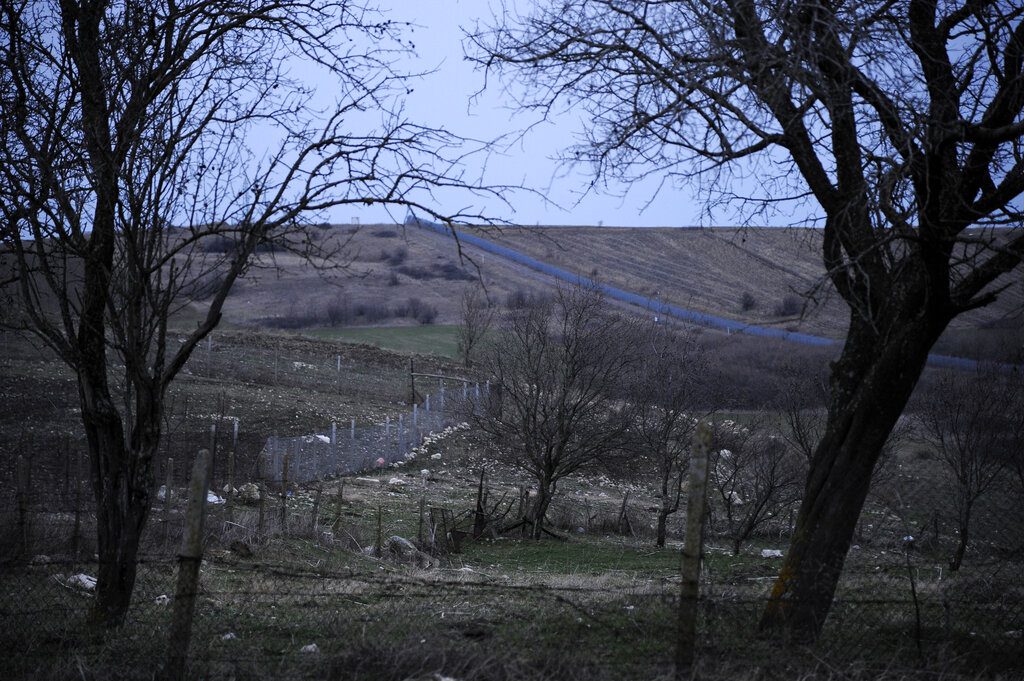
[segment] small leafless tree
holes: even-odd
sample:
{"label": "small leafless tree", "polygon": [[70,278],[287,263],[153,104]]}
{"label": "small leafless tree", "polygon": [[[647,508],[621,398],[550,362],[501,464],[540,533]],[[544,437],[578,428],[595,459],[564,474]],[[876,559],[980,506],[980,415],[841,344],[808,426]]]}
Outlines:
{"label": "small leafless tree", "polygon": [[771,433],[761,424],[742,425],[730,420],[716,424],[714,438],[716,450],[710,458],[708,484],[711,497],[711,509],[723,532],[732,542],[734,554],[738,554],[743,544],[760,528],[784,512],[792,510],[801,497],[807,467],[806,460],[786,445],[782,437]]}
{"label": "small leafless tree", "polygon": [[944,472],[951,489],[951,503],[956,515],[958,541],[949,564],[951,572],[960,569],[970,542],[973,512],[978,502],[986,495],[992,493],[1003,474],[1019,459],[1022,442],[1021,414],[1024,409],[1024,392],[1015,375],[1005,375],[1001,369],[983,365],[977,372],[945,373],[924,401],[921,419],[925,430],[936,446]]}
{"label": "small leafless tree", "polygon": [[[345,204],[417,206],[433,186],[463,186],[453,154],[459,141],[445,132],[403,121],[399,97],[406,92],[408,79],[390,66],[407,49],[399,26],[359,0],[259,3],[231,0],[102,0],[86,2],[0,0],[0,243],[3,249],[4,322],[36,337],[57,354],[76,375],[97,511],[99,567],[94,616],[102,625],[120,625],[129,605],[136,574],[136,555],[154,491],[153,459],[161,439],[166,392],[199,344],[217,325],[232,285],[255,264],[286,250],[304,256],[313,267],[330,262],[333,240],[314,241],[304,227],[318,212]],[[168,331],[180,309],[196,298],[206,299],[203,314],[178,343]],[[318,82],[315,88],[291,77],[301,62]]]}
{"label": "small leafless tree", "polygon": [[547,510],[561,480],[607,456],[621,446],[628,423],[628,412],[621,400],[615,400],[637,359],[626,340],[633,338],[632,323],[609,310],[601,294],[592,288],[560,288],[555,296],[509,313],[491,340],[486,343],[481,365],[491,374],[493,399],[487,410],[473,418],[478,428],[491,437],[500,451],[507,453],[510,463],[535,478],[538,492],[526,519],[531,525],[533,539],[542,538]]}
{"label": "small leafless tree", "polygon": [[668,518],[679,510],[684,476],[688,469],[690,439],[698,421],[696,415],[703,392],[702,388],[703,358],[693,336],[676,331],[664,325],[646,323],[639,326],[640,335],[635,344],[640,360],[638,369],[632,379],[625,397],[631,402],[632,416],[625,449],[630,455],[653,465],[659,501],[656,530],[656,546],[665,546]]}
{"label": "small leafless tree", "polygon": [[791,366],[787,372],[788,378],[781,397],[781,409],[784,426],[782,435],[793,449],[804,457],[809,463],[813,457],[814,451],[823,434],[827,416],[828,387],[824,376],[816,376],[805,369]]}
{"label": "small leafless tree", "polygon": [[496,312],[496,308],[488,298],[485,291],[478,285],[470,285],[463,293],[461,301],[461,324],[457,331],[457,346],[458,354],[462,359],[465,367],[471,367],[475,353],[492,326]]}

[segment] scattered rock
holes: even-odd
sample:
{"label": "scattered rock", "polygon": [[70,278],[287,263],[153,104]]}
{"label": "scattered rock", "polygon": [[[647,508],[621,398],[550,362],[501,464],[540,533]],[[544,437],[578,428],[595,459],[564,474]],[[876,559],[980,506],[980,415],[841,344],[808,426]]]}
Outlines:
{"label": "scattered rock", "polygon": [[167,606],[171,601],[170,597],[164,594],[159,596],[155,600],[154,598],[154,603],[161,606]]}
{"label": "scattered rock", "polygon": [[207,503],[213,505],[219,505],[225,503],[225,499],[219,496],[212,491],[207,491]]}
{"label": "scattered rock", "polygon": [[237,495],[236,498],[244,504],[258,504],[259,500],[259,486],[251,482],[242,485],[237,491]]}
{"label": "scattered rock", "polygon": [[389,478],[388,485],[401,486],[406,484],[406,482],[400,478],[396,477]]}
{"label": "scattered rock", "polygon": [[87,591],[94,591],[96,587],[97,582],[96,578],[81,572],[80,574],[75,574],[68,578],[67,583],[69,586]]}
{"label": "scattered rock", "polygon": [[221,640],[226,641],[232,640],[236,640],[238,638],[236,634],[232,632],[228,632],[221,636]]}
{"label": "scattered rock", "polygon": [[302,647],[300,650],[301,653],[306,653],[317,654],[321,653],[319,648],[316,643],[312,643]]}
{"label": "scattered rock", "polygon": [[761,549],[761,558],[783,558],[783,550],[767,549]]}

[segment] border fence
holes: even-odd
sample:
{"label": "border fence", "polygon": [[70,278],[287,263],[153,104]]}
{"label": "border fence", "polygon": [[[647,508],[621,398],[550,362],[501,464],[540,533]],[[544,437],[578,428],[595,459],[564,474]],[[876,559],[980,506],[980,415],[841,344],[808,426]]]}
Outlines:
{"label": "border fence", "polygon": [[394,418],[387,416],[382,424],[359,426],[354,418],[347,424],[332,423],[324,432],[292,437],[270,436],[259,456],[258,475],[259,479],[307,483],[335,476],[355,473],[406,461],[417,451],[426,436],[462,422],[470,411],[477,411],[490,394],[489,381],[482,384],[463,381],[459,390],[447,390],[442,379],[436,393],[424,395],[422,404],[413,404],[411,410],[400,412]]}

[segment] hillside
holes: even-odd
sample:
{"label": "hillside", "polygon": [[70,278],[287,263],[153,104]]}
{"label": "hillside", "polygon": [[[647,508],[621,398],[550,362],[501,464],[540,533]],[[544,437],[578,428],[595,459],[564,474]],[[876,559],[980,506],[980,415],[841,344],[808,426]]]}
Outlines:
{"label": "hillside", "polygon": [[[820,258],[819,230],[749,228],[659,229],[576,227],[485,229],[473,233],[547,263],[665,303],[744,322],[840,339],[845,331],[847,309],[826,280]],[[319,237],[342,247],[347,259],[328,273],[315,270],[293,255],[275,255],[276,269],[259,270],[240,284],[228,300],[225,318],[229,324],[295,329],[324,329],[366,326],[413,326],[425,321],[436,324],[458,324],[460,292],[480,279],[498,305],[517,292],[539,291],[555,285],[553,278],[463,243],[461,256],[453,240],[424,229],[387,225],[369,225],[361,227],[339,226],[320,231]],[[1024,291],[1017,279],[1001,296],[996,304],[958,317],[937,347],[940,352],[967,356],[1004,358],[1021,346]]]}

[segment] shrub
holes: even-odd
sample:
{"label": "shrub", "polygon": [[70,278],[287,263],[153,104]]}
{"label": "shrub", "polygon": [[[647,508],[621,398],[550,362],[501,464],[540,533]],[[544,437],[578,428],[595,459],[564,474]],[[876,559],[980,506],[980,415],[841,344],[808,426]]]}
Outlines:
{"label": "shrub", "polygon": [[406,248],[400,247],[393,253],[389,257],[387,261],[391,266],[399,266],[403,264],[408,256],[408,252]]}
{"label": "shrub", "polygon": [[397,268],[397,272],[402,274],[412,279],[418,280],[429,279],[433,276],[430,270],[422,267],[409,265],[404,265]]}
{"label": "shrub", "polygon": [[340,298],[342,299],[333,300],[327,305],[326,312],[326,319],[331,326],[347,325],[352,322],[354,315],[351,305],[347,298]]}
{"label": "shrub", "polygon": [[413,318],[421,324],[432,324],[437,316],[438,312],[436,308],[424,302],[417,297],[409,298],[405,306],[401,308],[402,314],[398,315]]}
{"label": "shrub", "polygon": [[802,307],[800,300],[797,296],[791,294],[786,296],[774,307],[774,312],[775,316],[784,317],[794,316],[801,313]]}
{"label": "shrub", "polygon": [[448,262],[441,265],[435,265],[434,269],[437,274],[447,280],[452,281],[473,281],[477,278],[472,274],[466,271],[453,262]]}
{"label": "shrub", "polygon": [[531,296],[523,288],[518,288],[506,295],[506,307],[511,310],[524,309],[529,303]]}
{"label": "shrub", "polygon": [[753,294],[749,292],[744,292],[741,298],[741,309],[744,311],[749,311],[755,309],[757,306],[757,301]]}
{"label": "shrub", "polygon": [[397,232],[393,230],[379,230],[372,232],[372,237],[383,238],[394,238],[398,236]]}
{"label": "shrub", "polygon": [[362,317],[365,322],[377,322],[388,318],[393,314],[387,305],[379,303],[359,303],[354,307],[355,316]]}
{"label": "shrub", "polygon": [[200,242],[200,250],[206,253],[216,253],[229,254],[234,252],[236,247],[234,239],[224,236],[216,236],[205,239]]}
{"label": "shrub", "polygon": [[387,286],[396,286],[400,283],[398,276],[395,272],[390,272],[387,282]]}

